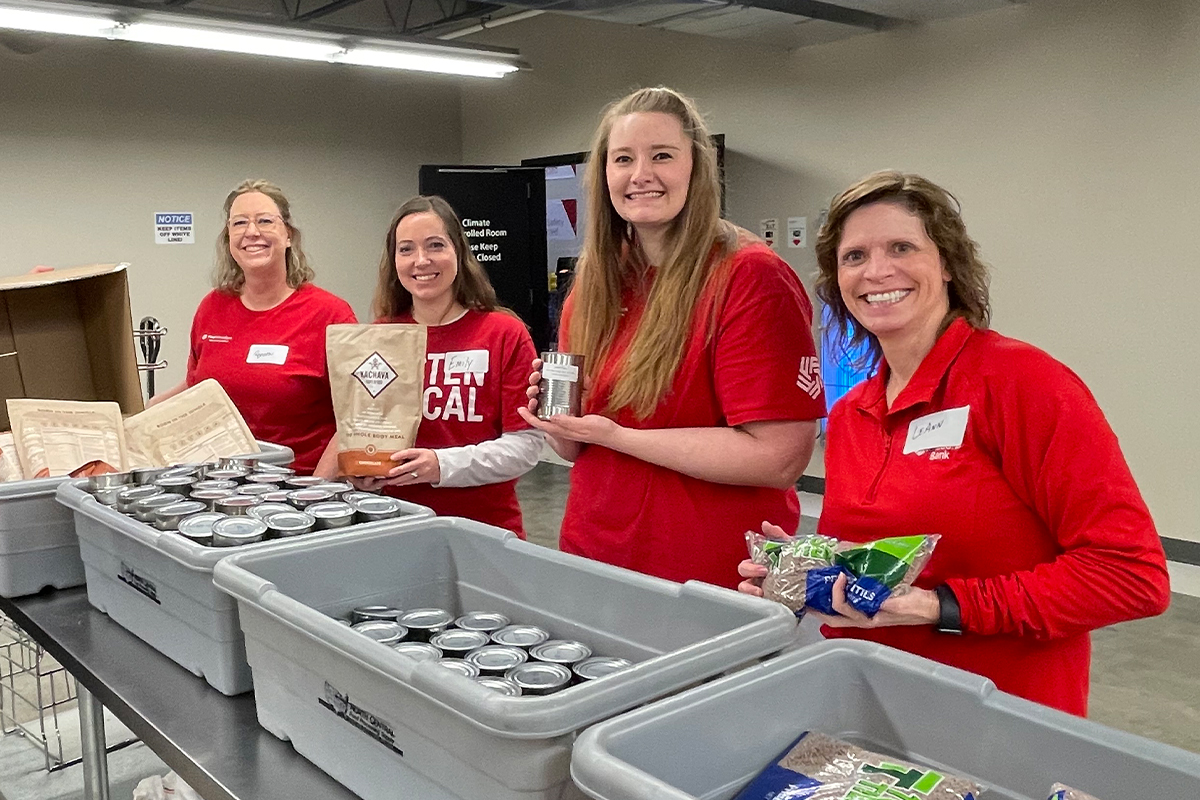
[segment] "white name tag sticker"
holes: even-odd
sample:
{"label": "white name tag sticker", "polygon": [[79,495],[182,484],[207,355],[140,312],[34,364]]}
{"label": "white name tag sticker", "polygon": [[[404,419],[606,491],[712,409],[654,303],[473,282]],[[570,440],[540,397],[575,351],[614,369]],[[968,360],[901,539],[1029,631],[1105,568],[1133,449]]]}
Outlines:
{"label": "white name tag sticker", "polygon": [[246,362],[252,364],[268,364],[283,365],[286,361],[290,346],[279,345],[253,344],[249,349]]}
{"label": "white name tag sticker", "polygon": [[445,357],[445,374],[485,373],[489,372],[490,358],[489,350],[470,350],[464,351],[446,352]]}
{"label": "white name tag sticker", "polygon": [[547,364],[542,365],[541,373],[543,378],[548,380],[577,381],[579,377],[579,369],[577,366],[564,364]]}
{"label": "white name tag sticker", "polygon": [[904,455],[940,448],[956,448],[961,446],[965,434],[970,406],[950,409],[921,417],[912,421],[909,426],[903,451]]}

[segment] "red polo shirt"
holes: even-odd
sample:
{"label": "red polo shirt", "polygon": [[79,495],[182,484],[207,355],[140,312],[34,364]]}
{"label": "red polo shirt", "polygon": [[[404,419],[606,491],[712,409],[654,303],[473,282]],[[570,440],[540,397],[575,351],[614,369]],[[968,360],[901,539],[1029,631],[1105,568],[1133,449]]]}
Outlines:
{"label": "red polo shirt", "polygon": [[[830,415],[826,456],[827,489],[819,529],[824,534],[855,541],[910,534],[939,533],[943,538],[916,585],[927,589],[946,582],[961,602],[964,636],[940,634],[926,626],[899,626],[872,631],[823,629],[827,637],[852,636],[877,641],[988,677],[1002,690],[1080,715],[1086,714],[1090,659],[1090,629],[1162,612],[1169,601],[1169,583],[1160,539],[1114,435],[1091,393],[1073,372],[1037,348],[990,331],[975,330],[959,318],[943,334],[889,410],[885,397],[887,363],[835,405]],[[907,439],[928,428],[929,414],[967,408],[961,442],[905,453]]]}

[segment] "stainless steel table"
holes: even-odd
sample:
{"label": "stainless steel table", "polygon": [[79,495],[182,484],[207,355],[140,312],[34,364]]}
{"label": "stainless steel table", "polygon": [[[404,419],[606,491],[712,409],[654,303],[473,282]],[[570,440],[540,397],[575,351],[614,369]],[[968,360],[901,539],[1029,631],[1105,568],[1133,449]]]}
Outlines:
{"label": "stainless steel table", "polygon": [[79,684],[81,731],[83,735],[85,797],[103,800],[109,796],[100,704],[108,708],[168,765],[207,800],[297,800],[302,797],[329,800],[353,800],[357,797],[258,725],[252,693],[227,698],[88,605],[85,587],[14,599],[0,599],[0,608],[74,676]]}

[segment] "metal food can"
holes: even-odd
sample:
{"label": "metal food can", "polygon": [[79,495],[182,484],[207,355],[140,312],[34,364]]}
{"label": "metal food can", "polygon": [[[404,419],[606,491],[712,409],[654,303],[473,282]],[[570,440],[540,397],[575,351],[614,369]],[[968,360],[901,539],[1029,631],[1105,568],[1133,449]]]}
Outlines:
{"label": "metal food can", "polygon": [[264,539],[267,529],[265,523],[252,517],[244,516],[229,516],[223,519],[215,521],[212,525],[212,547],[231,547],[259,542]]}
{"label": "metal food can", "polygon": [[294,509],[287,501],[288,490],[276,490],[271,492],[261,495],[259,499],[266,503],[272,503],[285,504]]}
{"label": "metal food can", "polygon": [[177,502],[157,509],[154,513],[153,525],[157,528],[165,531],[173,531],[177,529],[180,522],[186,517],[206,511],[205,506],[199,502],[186,500],[181,502]]}
{"label": "metal food can", "polygon": [[258,467],[260,463],[260,457],[253,455],[238,455],[240,456],[219,457],[217,464],[218,469],[239,469],[247,472]]}
{"label": "metal food can", "polygon": [[477,667],[459,658],[443,658],[437,662],[441,666],[459,674],[465,677],[473,679],[479,677],[479,671]]}
{"label": "metal food can", "polygon": [[403,507],[399,500],[390,497],[373,495],[369,497],[356,499],[351,505],[355,508],[357,520],[362,523],[378,521],[396,518],[402,515]]}
{"label": "metal food can", "polygon": [[584,356],[570,353],[552,351],[541,353],[542,366],[537,414],[540,419],[548,419],[552,416],[562,414],[577,416],[581,414]]}
{"label": "metal food can", "polygon": [[125,489],[130,487],[127,483],[126,485],[119,485],[107,488],[98,488],[91,491],[94,498],[100,503],[106,506],[116,507],[118,495]]}
{"label": "metal food can", "polygon": [[294,476],[297,472],[292,468],[278,465],[266,462],[261,462],[255,467],[254,472],[261,474],[270,474],[280,476],[280,480],[285,478]]}
{"label": "metal food can", "polygon": [[502,676],[511,669],[528,661],[529,657],[526,651],[518,647],[491,644],[483,646],[467,653],[463,659],[477,666],[481,674],[487,675]]}
{"label": "metal food can", "polygon": [[284,480],[283,484],[291,489],[309,488],[327,482],[324,478],[309,475],[307,476],[292,476]]}
{"label": "metal food can", "polygon": [[470,652],[484,646],[488,645],[490,640],[488,634],[481,631],[472,631],[455,628],[450,628],[430,637],[430,643],[439,648],[445,656],[461,658]]}
{"label": "metal food can", "polygon": [[327,481],[313,486],[313,488],[329,491],[334,497],[334,499],[341,501],[347,493],[356,491],[353,485],[348,482],[334,481]]}
{"label": "metal food can", "polygon": [[187,474],[192,475],[199,480],[203,480],[209,469],[213,468],[215,464],[208,462],[190,462],[175,465],[171,467],[167,474]]}
{"label": "metal food can", "polygon": [[244,483],[246,478],[249,473],[246,469],[234,468],[217,468],[208,470],[206,475],[206,479],[211,480],[231,480],[239,484]]}
{"label": "metal food can", "polygon": [[604,677],[608,675],[632,667],[632,662],[628,659],[604,656],[592,656],[573,665],[572,670],[576,677],[582,681],[588,681]]}
{"label": "metal food can", "polygon": [[197,481],[195,477],[191,475],[177,474],[167,474],[160,477],[154,481],[154,485],[158,486],[166,492],[174,492],[185,496],[189,495]]}
{"label": "metal food can", "polygon": [[351,625],[351,628],[384,645],[392,646],[404,641],[408,633],[407,629],[402,625],[394,621],[386,620],[368,620]]}
{"label": "metal food can", "polygon": [[284,479],[291,476],[284,476],[276,474],[259,472],[255,472],[246,476],[245,484],[261,484],[274,486],[277,490]]}
{"label": "metal food can", "polygon": [[454,624],[459,628],[472,631],[480,631],[490,633],[501,629],[511,624],[511,620],[506,616],[500,613],[483,611],[474,611],[465,614],[456,619]]}
{"label": "metal food can", "polygon": [[305,512],[292,509],[271,514],[261,519],[267,526],[269,538],[285,538],[312,532],[316,520],[312,515]]}
{"label": "metal food can", "polygon": [[392,646],[396,652],[414,659],[418,661],[433,661],[440,660],[442,655],[440,650],[428,643],[416,641],[405,641]]}
{"label": "metal food can", "polygon": [[522,693],[521,688],[513,681],[500,676],[488,675],[482,675],[476,678],[476,682],[485,687],[506,696],[513,697],[519,697]]}
{"label": "metal food can", "polygon": [[394,607],[383,605],[368,605],[358,607],[352,610],[350,619],[352,623],[356,623],[371,620],[380,620],[397,622],[402,614],[402,610]]}
{"label": "metal food can", "polygon": [[111,490],[115,488],[122,488],[132,484],[133,480],[133,476],[127,472],[114,472],[101,474],[92,475],[87,478],[85,487],[88,492],[95,494],[100,490]]}
{"label": "metal food can", "polygon": [[549,640],[538,645],[529,648],[530,655],[533,659],[544,662],[562,664],[569,667],[592,656],[591,648],[580,642],[572,640]]}
{"label": "metal food can", "polygon": [[123,487],[116,495],[116,509],[122,513],[133,514],[136,503],[149,497],[164,493],[161,488],[151,485],[134,485]]}
{"label": "metal food can", "polygon": [[565,688],[571,683],[572,673],[567,667],[560,664],[534,661],[529,661],[511,669],[504,675],[520,687],[523,695],[547,695]]}
{"label": "metal food can", "polygon": [[198,481],[193,485],[193,492],[201,491],[227,489],[232,490],[238,488],[238,483],[233,480],[219,480],[206,478],[206,479]]}
{"label": "metal food can", "polygon": [[247,515],[266,521],[267,517],[275,513],[288,512],[296,512],[295,507],[287,503],[263,501],[257,505],[247,510]]}
{"label": "metal food can", "polygon": [[315,529],[322,530],[346,527],[355,523],[355,511],[353,507],[343,502],[332,501],[316,503],[304,509],[316,519]]}
{"label": "metal food can", "polygon": [[136,468],[130,471],[130,473],[133,483],[140,485],[145,485],[154,484],[152,483],[171,469],[168,467],[151,467],[149,468]]}
{"label": "metal food can", "polygon": [[229,516],[246,516],[250,508],[259,504],[259,499],[251,496],[239,494],[232,494],[214,501],[213,510],[223,513]]}
{"label": "metal food can", "polygon": [[507,626],[492,633],[491,638],[494,643],[516,647],[529,648],[545,642],[550,638],[548,632],[536,626],[516,624]]}
{"label": "metal food can", "polygon": [[150,523],[154,522],[154,514],[160,509],[166,506],[183,501],[185,499],[181,494],[161,492],[136,502],[133,507],[133,514],[139,521]]}
{"label": "metal food can", "polygon": [[305,509],[309,506],[319,503],[332,501],[333,496],[331,493],[314,487],[291,490],[287,495],[288,502],[299,509]]}
{"label": "metal food can", "polygon": [[261,498],[266,495],[279,490],[279,488],[276,484],[260,483],[248,483],[239,486],[237,490],[239,494]]}
{"label": "metal food can", "polygon": [[381,496],[375,493],[362,491],[352,491],[344,494],[341,499],[342,501],[352,505],[361,499],[371,499]]}
{"label": "metal food can", "polygon": [[217,501],[234,495],[235,491],[231,489],[193,489],[189,499],[203,503],[207,510],[211,511],[215,510],[215,505]]}
{"label": "metal food can", "polygon": [[451,625],[454,618],[450,612],[439,608],[420,608],[407,611],[399,617],[398,621],[409,629],[410,634],[409,638],[418,641],[429,641],[432,637],[441,632]]}
{"label": "metal food can", "polygon": [[206,546],[212,546],[212,526],[217,521],[228,517],[217,512],[205,511],[188,516],[179,522],[177,532],[196,544]]}

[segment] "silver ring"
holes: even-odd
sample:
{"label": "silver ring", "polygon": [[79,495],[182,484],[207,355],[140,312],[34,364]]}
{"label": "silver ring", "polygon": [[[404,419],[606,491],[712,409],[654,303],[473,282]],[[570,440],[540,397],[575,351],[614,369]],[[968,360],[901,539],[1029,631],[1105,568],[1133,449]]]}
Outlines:
{"label": "silver ring", "polygon": [[415,471],[411,473],[411,478],[415,479],[419,478],[419,473]]}

